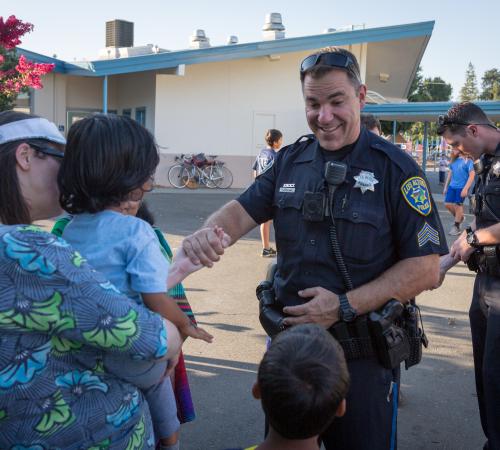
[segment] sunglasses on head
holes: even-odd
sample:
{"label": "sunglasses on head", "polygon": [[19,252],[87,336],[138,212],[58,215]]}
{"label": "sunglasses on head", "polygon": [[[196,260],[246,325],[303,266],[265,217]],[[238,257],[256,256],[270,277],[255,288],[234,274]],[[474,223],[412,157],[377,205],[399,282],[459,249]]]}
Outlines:
{"label": "sunglasses on head", "polygon": [[461,121],[448,118],[448,116],[444,115],[439,115],[438,118],[437,122],[439,126],[460,125],[466,126],[473,125],[482,125],[491,127],[496,129],[496,128],[493,124],[489,123],[474,123]]}
{"label": "sunglasses on head", "polygon": [[39,152],[43,154],[51,156],[62,159],[64,156],[64,152],[61,151],[49,146],[43,146],[36,144],[29,144],[30,146]]}
{"label": "sunglasses on head", "polygon": [[305,72],[314,66],[319,64],[331,67],[340,68],[347,70],[349,72],[360,82],[360,75],[352,58],[347,55],[340,53],[319,53],[311,55],[305,58],[302,62],[300,68],[301,73]]}

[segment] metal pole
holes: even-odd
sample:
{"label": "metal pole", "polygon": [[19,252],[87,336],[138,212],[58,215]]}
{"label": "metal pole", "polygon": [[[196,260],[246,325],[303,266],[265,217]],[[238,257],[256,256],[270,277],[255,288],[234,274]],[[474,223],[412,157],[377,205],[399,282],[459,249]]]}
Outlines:
{"label": "metal pole", "polygon": [[108,110],[108,76],[106,75],[104,76],[103,85],[103,113],[106,114],[107,114]]}
{"label": "metal pole", "polygon": [[397,126],[397,122],[395,119],[393,122],[393,144],[396,144],[396,138]]}
{"label": "metal pole", "polygon": [[425,174],[426,168],[427,157],[428,145],[428,124],[429,124],[426,120],[424,123],[424,133],[423,144],[422,165],[422,169]]}

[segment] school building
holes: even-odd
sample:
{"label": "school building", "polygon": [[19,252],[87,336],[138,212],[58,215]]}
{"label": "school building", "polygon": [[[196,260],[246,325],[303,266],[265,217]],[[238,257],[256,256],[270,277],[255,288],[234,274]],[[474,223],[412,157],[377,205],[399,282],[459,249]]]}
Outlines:
{"label": "school building", "polygon": [[203,30],[197,30],[190,38],[188,50],[169,51],[154,45],[133,46],[133,23],[121,21],[107,22],[106,46],[95,60],[73,63],[63,61],[20,49],[27,57],[38,62],[55,63],[55,70],[43,78],[44,88],[32,92],[25,102],[31,112],[55,122],[64,133],[75,120],[95,112],[106,112],[131,116],[146,126],[155,136],[161,150],[161,162],[156,175],[157,184],[168,186],[167,172],[177,154],[202,152],[219,156],[234,174],[233,187],[245,187],[252,181],[251,168],[256,155],[264,145],[264,133],[269,128],[278,128],[284,133],[284,144],[293,143],[299,136],[310,132],[306,123],[299,76],[299,64],[304,57],[325,46],[343,46],[357,56],[360,65],[362,81],[368,85],[368,110],[376,114],[382,108],[387,108],[388,118],[396,117],[389,105],[400,105],[405,103],[413,79],[433,30],[434,21],[373,28],[351,26],[347,29],[328,29],[319,34],[297,37],[286,37],[286,31],[279,14],[274,13],[266,16],[261,42],[239,43],[237,37],[231,35],[226,45],[213,46]]}

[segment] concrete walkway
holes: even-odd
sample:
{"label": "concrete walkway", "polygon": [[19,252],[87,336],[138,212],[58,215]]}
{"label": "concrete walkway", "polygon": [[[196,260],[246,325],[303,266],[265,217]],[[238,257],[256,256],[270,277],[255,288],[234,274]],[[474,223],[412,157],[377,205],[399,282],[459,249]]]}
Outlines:
{"label": "concrete walkway", "polygon": [[[187,294],[199,322],[216,336],[212,345],[190,340],[184,346],[197,413],[195,422],[182,426],[181,439],[183,449],[194,450],[222,449],[254,445],[263,439],[263,416],[258,402],[252,399],[251,388],[256,376],[256,370],[265,348],[265,336],[258,321],[258,307],[254,288],[263,278],[269,261],[260,257],[260,240],[257,228],[228,250],[220,263],[211,269],[205,269],[192,275],[186,282]],[[424,324],[430,343],[421,364],[402,373],[402,387],[406,400],[399,413],[399,449],[480,449],[484,441],[480,425],[475,393],[469,325],[467,313],[472,293],[473,275],[463,264],[451,270],[440,290],[423,293],[418,299],[424,315]],[[167,234],[171,245],[178,246],[183,237],[198,228],[211,212],[237,195],[238,191],[176,191],[169,190],[148,196],[160,226]],[[437,172],[428,175],[446,231],[452,226],[451,218],[444,207],[437,183]]]}

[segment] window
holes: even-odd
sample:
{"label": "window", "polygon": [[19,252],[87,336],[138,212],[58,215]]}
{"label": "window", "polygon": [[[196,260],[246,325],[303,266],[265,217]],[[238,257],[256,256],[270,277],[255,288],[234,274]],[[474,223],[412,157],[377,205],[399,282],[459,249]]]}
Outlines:
{"label": "window", "polygon": [[122,115],[130,118],[132,115],[132,110],[129,108],[125,109],[122,110]]}
{"label": "window", "polygon": [[144,107],[139,107],[135,109],[135,120],[140,124],[143,126],[145,126],[146,122],[146,108]]}

